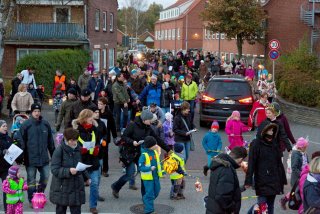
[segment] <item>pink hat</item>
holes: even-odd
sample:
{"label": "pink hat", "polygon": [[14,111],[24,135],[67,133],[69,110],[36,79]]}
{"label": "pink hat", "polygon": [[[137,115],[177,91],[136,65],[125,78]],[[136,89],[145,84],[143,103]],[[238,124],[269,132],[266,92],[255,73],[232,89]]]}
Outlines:
{"label": "pink hat", "polygon": [[238,111],[233,111],[231,117],[236,117],[240,118],[240,112]]}
{"label": "pink hat", "polygon": [[303,148],[308,146],[309,144],[308,140],[306,140],[306,139],[302,137],[298,139],[296,145],[297,148]]}

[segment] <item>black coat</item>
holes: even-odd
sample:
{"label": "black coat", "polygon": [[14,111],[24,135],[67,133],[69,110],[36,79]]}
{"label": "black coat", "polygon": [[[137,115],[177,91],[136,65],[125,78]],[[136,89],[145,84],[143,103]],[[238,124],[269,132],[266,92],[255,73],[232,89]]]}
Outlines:
{"label": "black coat", "polygon": [[73,105],[70,112],[70,121],[68,121],[69,126],[67,127],[71,127],[72,125],[72,121],[78,117],[81,111],[85,109],[89,109],[93,111],[98,107],[90,100],[86,102],[82,102],[81,100],[77,100]]}
{"label": "black coat", "polygon": [[55,151],[52,158],[51,166],[52,178],[50,190],[50,200],[53,204],[65,206],[79,206],[85,203],[85,192],[84,181],[88,180],[88,175],[86,171],[80,172],[73,176],[70,172],[70,168],[76,168],[78,162],[82,162],[81,161],[80,147],[78,146],[74,149],[68,146],[63,142]]}
{"label": "black coat", "polygon": [[[113,115],[110,110],[106,108],[105,111],[106,112],[101,113],[100,111],[100,118],[103,119],[107,120],[107,131],[106,136],[104,136],[107,141],[107,143],[110,143],[111,141],[111,136],[112,133],[112,137],[115,138],[117,137],[116,126],[115,121]],[[110,135],[110,131],[111,133]]]}
{"label": "black coat", "polygon": [[[273,126],[275,131],[278,130],[278,126],[273,124],[274,125],[268,125],[262,132],[262,136],[252,141],[251,145],[250,143],[249,156],[248,169],[245,182],[246,185],[253,185],[253,175],[254,177],[256,195],[263,196],[272,196],[276,195],[283,194],[284,185],[286,185],[287,181],[283,164],[282,163],[282,154],[279,150],[278,146],[276,143],[276,137],[273,137],[273,142],[266,142],[263,136],[265,135],[267,128]],[[276,131],[275,135],[277,136],[277,131]]]}
{"label": "black coat", "polygon": [[194,125],[191,121],[191,117],[190,113],[188,116],[183,116],[181,112],[180,112],[174,117],[173,126],[173,131],[175,134],[175,142],[186,142],[190,141],[190,136],[185,135],[188,131],[185,125],[182,120],[182,118],[185,120],[187,125],[189,129],[190,130],[194,129]]}
{"label": "black coat", "polygon": [[[164,90],[162,88],[161,98],[161,102],[160,100],[161,106],[162,108],[166,108],[170,107],[170,103],[171,105],[173,101],[173,87],[169,86],[170,87]],[[173,109],[173,106],[172,107]]]}
{"label": "black coat", "polygon": [[11,81],[12,89],[12,94],[11,92],[12,99],[17,92],[18,92],[18,88],[21,82],[21,80],[17,77],[16,77]]}
{"label": "black coat", "polygon": [[236,170],[239,166],[229,155],[225,154],[221,154],[213,159],[210,166],[211,173],[210,180],[208,196],[206,206],[206,214],[229,214],[231,213],[238,214],[240,210],[241,204],[241,192],[237,175]]}
{"label": "black coat", "polygon": [[13,142],[11,138],[6,134],[4,134],[0,133],[0,173],[7,172],[8,170],[11,166],[4,158],[3,150],[8,150],[10,146],[11,146]]}
{"label": "black coat", "polygon": [[320,214],[320,182],[315,179],[314,177],[309,174],[308,174],[307,178],[304,184],[303,191],[304,196],[303,205],[305,213],[308,209],[310,209],[314,208],[316,210],[312,213],[315,214]]}

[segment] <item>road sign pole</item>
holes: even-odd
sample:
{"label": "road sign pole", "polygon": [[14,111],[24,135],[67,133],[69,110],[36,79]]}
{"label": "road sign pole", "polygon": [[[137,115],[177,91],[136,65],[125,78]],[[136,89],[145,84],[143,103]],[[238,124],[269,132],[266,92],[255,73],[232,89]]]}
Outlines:
{"label": "road sign pole", "polygon": [[272,75],[273,79],[273,83],[275,80],[275,60],[273,60],[273,77]]}

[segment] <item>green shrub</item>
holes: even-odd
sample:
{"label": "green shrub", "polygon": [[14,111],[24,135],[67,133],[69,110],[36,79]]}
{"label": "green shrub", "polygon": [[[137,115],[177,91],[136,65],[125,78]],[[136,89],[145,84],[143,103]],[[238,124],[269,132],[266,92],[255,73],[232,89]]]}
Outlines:
{"label": "green shrub", "polygon": [[63,50],[59,50],[47,52],[42,54],[28,55],[20,59],[16,67],[16,73],[20,72],[28,67],[33,67],[35,70],[35,78],[37,84],[42,83],[45,87],[45,94],[51,94],[53,86],[55,73],[57,69],[61,70],[66,76],[68,82],[68,78],[73,77],[77,79],[79,75],[83,73],[83,69],[87,66],[88,61],[90,60],[90,56],[88,52],[83,50],[76,50],[67,49]]}

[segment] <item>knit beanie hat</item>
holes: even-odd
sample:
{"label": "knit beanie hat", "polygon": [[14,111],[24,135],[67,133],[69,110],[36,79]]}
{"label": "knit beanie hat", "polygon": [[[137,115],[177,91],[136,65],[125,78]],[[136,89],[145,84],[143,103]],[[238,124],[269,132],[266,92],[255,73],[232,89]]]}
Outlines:
{"label": "knit beanie hat", "polygon": [[171,121],[172,121],[173,116],[170,112],[167,112],[166,114],[165,112],[165,116],[166,120]]}
{"label": "knit beanie hat", "polygon": [[15,122],[18,123],[19,123],[23,120],[25,119],[20,116],[18,116],[17,118],[16,116]]}
{"label": "knit beanie hat", "polygon": [[147,136],[144,140],[144,144],[145,148],[150,148],[156,145],[157,143],[156,139],[155,138],[151,136]]}
{"label": "knit beanie hat", "polygon": [[238,111],[233,111],[231,117],[236,117],[240,118],[240,112]]}
{"label": "knit beanie hat", "polygon": [[174,143],[174,151],[177,153],[181,153],[183,150],[183,146],[180,144],[176,143],[175,145]]}
{"label": "knit beanie hat", "polygon": [[77,95],[77,91],[73,88],[70,88],[68,91],[68,95],[69,93],[75,95],[76,96]]}
{"label": "knit beanie hat", "polygon": [[41,111],[41,106],[38,104],[35,103],[31,105],[31,112],[32,112],[37,109]]}
{"label": "knit beanie hat", "polygon": [[9,177],[13,179],[17,179],[17,174],[19,170],[19,167],[17,166],[11,166],[8,171],[8,173]]}
{"label": "knit beanie hat", "polygon": [[308,146],[309,144],[308,140],[306,140],[306,139],[302,137],[298,139],[296,145],[297,148],[303,148]]}
{"label": "knit beanie hat", "polygon": [[153,113],[151,112],[147,109],[146,109],[144,110],[143,110],[140,116],[142,120],[143,121],[148,120],[152,120],[153,116]]}
{"label": "knit beanie hat", "polygon": [[219,127],[219,123],[217,121],[213,121],[211,125],[211,129],[217,129],[218,131]]}
{"label": "knit beanie hat", "polygon": [[7,124],[8,123],[4,120],[0,120],[0,128],[3,124]]}

